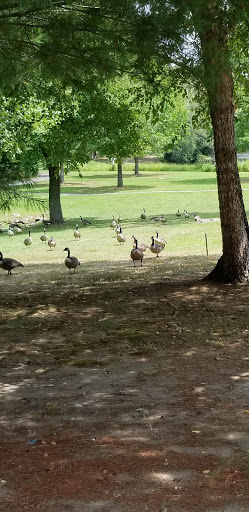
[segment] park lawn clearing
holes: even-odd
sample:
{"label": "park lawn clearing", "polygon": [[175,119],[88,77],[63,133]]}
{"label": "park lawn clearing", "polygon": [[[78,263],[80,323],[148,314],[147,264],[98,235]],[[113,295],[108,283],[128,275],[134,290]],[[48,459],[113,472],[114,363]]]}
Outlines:
{"label": "park lawn clearing", "polygon": [[[119,191],[116,186],[116,171],[112,171],[101,164],[99,171],[91,166],[83,171],[83,179],[79,179],[78,173],[74,170],[67,176],[61,190],[62,195],[61,199],[63,212],[66,223],[60,226],[48,226],[46,235],[55,237],[57,244],[56,251],[49,251],[45,244],[41,247],[40,236],[44,230],[40,221],[32,227],[33,244],[28,250],[22,242],[27,235],[27,227],[22,234],[9,239],[5,234],[0,235],[2,251],[5,256],[10,255],[24,263],[33,261],[37,263],[63,261],[63,249],[67,246],[78,252],[74,255],[84,262],[97,261],[120,261],[129,258],[132,236],[135,235],[139,241],[150,245],[152,236],[159,230],[159,236],[167,240],[167,252],[170,256],[201,255],[205,254],[205,233],[207,234],[210,254],[219,254],[221,247],[220,222],[203,225],[194,223],[193,212],[204,218],[209,217],[219,217],[215,172],[204,173],[198,170],[186,171],[165,171],[158,169],[154,171],[144,169],[142,175],[137,177],[131,174],[131,168],[124,179],[125,187]],[[127,241],[122,248],[116,241],[114,230],[110,230],[110,223],[114,214],[116,221],[120,213],[123,219],[122,226]],[[3,215],[0,222],[13,221],[28,215],[23,205],[14,208],[10,214]],[[37,182],[34,188],[37,197],[48,198],[48,183]],[[149,218],[163,213],[167,218],[166,224],[156,223]],[[190,219],[176,218],[177,209],[189,211]],[[73,232],[77,223],[82,235],[80,240],[75,243]],[[83,227],[80,222],[80,216],[91,221],[91,226]],[[145,207],[148,219],[143,223],[140,217]],[[40,216],[40,211],[28,212],[34,219]],[[87,194],[82,194],[82,180]],[[16,212],[22,217],[14,217]]]}
{"label": "park lawn clearing", "polygon": [[[209,284],[201,279],[214,267],[220,253],[220,223],[196,224],[193,219],[175,218],[177,209],[194,211],[203,218],[218,217],[216,186],[205,180],[214,180],[214,173],[159,171],[156,181],[151,168],[138,177],[127,176],[129,190],[118,191],[115,186],[115,175],[108,170],[96,177],[91,169],[85,173],[88,195],[62,196],[65,225],[47,227],[47,235],[56,237],[57,245],[53,252],[39,240],[44,228],[39,222],[32,229],[33,243],[29,250],[23,243],[28,231],[9,239],[5,232],[0,235],[2,253],[24,262],[25,267],[15,269],[12,276],[0,273],[1,375],[0,512],[35,512],[247,512],[249,487],[249,402],[248,309],[249,291],[247,286]],[[147,252],[142,266],[134,268],[130,256],[133,234],[146,243],[158,228],[159,236],[167,240],[166,250],[158,258]],[[126,243],[120,246],[110,225],[112,215],[122,215]],[[73,275],[65,267],[63,250],[67,245],[82,263]],[[63,191],[82,190],[77,173],[70,173]],[[167,224],[159,225],[150,220],[150,215],[166,214]],[[19,208],[1,220],[13,221],[15,212],[27,216],[25,209]],[[92,221],[92,226],[82,227],[79,221],[80,214]],[[82,234],[80,241],[74,241],[73,232],[77,222]],[[37,182],[37,193],[45,196],[48,186]],[[144,207],[148,213],[146,223],[139,219]],[[210,259],[206,258],[205,233],[208,238]],[[245,182],[244,199],[248,195]],[[95,179],[95,188],[88,186]]]}

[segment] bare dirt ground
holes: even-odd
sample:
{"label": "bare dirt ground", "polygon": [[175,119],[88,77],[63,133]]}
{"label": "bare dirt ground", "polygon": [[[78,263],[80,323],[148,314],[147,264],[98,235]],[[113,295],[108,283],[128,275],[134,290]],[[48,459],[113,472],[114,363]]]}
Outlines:
{"label": "bare dirt ground", "polygon": [[207,270],[206,260],[194,258],[183,264],[179,260],[160,261],[153,260],[150,268],[134,269],[128,264],[81,266],[75,277],[54,266],[40,266],[36,269],[16,269],[11,276],[0,275],[1,360],[0,463],[0,512],[26,512],[249,512],[249,358],[248,345],[249,321],[248,311],[249,286],[215,286],[199,280]]}

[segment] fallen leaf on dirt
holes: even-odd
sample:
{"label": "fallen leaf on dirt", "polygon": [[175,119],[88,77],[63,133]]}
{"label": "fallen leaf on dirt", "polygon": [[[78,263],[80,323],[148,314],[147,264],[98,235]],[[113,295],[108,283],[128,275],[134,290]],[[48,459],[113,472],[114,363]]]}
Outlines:
{"label": "fallen leaf on dirt", "polygon": [[207,474],[210,473],[210,470],[203,470],[202,472],[203,474]]}
{"label": "fallen leaf on dirt", "polygon": [[201,431],[199,430],[193,430],[192,433],[201,433]]}

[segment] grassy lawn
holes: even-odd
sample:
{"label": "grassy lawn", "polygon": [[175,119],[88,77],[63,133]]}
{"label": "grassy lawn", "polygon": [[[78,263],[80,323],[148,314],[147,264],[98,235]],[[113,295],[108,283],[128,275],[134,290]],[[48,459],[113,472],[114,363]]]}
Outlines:
{"label": "grassy lawn", "polygon": [[[1,249],[4,255],[10,255],[26,263],[49,263],[63,262],[64,257],[63,250],[67,245],[82,262],[106,261],[115,262],[129,262],[133,234],[142,242],[150,244],[150,238],[158,229],[160,237],[166,238],[167,243],[166,250],[160,257],[179,257],[205,255],[205,234],[207,234],[210,255],[215,258],[220,254],[221,242],[220,223],[197,224],[193,218],[193,212],[204,218],[219,217],[216,177],[214,171],[204,172],[200,166],[170,166],[166,164],[140,164],[140,176],[133,176],[133,164],[125,164],[124,169],[124,188],[120,190],[116,187],[116,170],[112,170],[109,164],[92,162],[82,168],[82,179],[76,171],[72,171],[65,179],[65,184],[61,187],[63,212],[66,223],[61,226],[48,226],[47,235],[53,235],[57,243],[56,249],[52,251],[40,241],[43,226],[38,222],[32,229],[33,244],[29,250],[23,243],[29,229],[25,228],[22,234],[9,239],[6,233],[1,234]],[[123,219],[122,226],[127,241],[121,247],[117,241],[115,233],[109,226],[113,214],[117,220],[119,213]],[[26,212],[24,206],[15,206],[10,215],[2,215],[1,222],[15,219],[15,212],[24,217],[41,215],[37,210]],[[34,184],[34,193],[41,197],[48,197],[48,180]],[[242,171],[241,176],[244,192],[245,205],[249,204],[248,172]],[[156,223],[149,217],[164,213],[167,219],[167,224]],[[74,240],[73,231],[77,222],[80,226],[81,238],[78,242]],[[189,219],[175,217],[178,208],[182,213],[185,208],[191,215]],[[89,219],[93,225],[85,227],[80,225],[80,215]],[[154,263],[155,256],[147,252],[144,259]],[[148,220],[142,221],[140,217],[144,207],[146,211]]]}

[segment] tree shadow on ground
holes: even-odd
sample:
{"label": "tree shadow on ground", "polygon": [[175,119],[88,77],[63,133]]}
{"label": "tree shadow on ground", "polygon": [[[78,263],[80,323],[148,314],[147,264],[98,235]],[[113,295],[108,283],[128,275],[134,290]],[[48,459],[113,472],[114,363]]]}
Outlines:
{"label": "tree shadow on ground", "polygon": [[0,510],[25,511],[28,503],[29,509],[56,512],[83,510],[138,512],[147,509],[152,512],[169,507],[172,512],[208,512],[228,509],[234,504],[242,511],[248,497],[248,451],[249,447],[247,399],[249,380],[247,351],[249,287],[209,284],[201,279],[215,263],[200,257],[172,258],[159,263],[155,260],[148,261],[146,268],[134,268],[126,262],[114,263],[107,262],[87,264],[75,276],[62,272],[54,265],[39,265],[30,275],[28,267],[8,278],[1,273],[1,285],[5,284],[5,293],[0,296],[1,332],[1,406],[0,425],[2,441],[0,471],[4,483]]}
{"label": "tree shadow on ground", "polygon": [[[124,187],[117,187],[116,183],[112,185],[104,186],[101,184],[96,187],[96,182],[94,182],[94,187],[92,184],[80,185],[79,184],[75,185],[68,185],[61,188],[61,196],[74,195],[83,195],[106,194],[113,194],[118,193],[122,194],[128,191],[151,190],[151,185],[147,186],[143,183],[136,185],[137,184],[128,185],[124,183]],[[39,185],[35,187],[35,192],[39,194],[48,194],[48,187]]]}
{"label": "tree shadow on ground", "polygon": [[193,186],[198,185],[199,187],[203,187],[205,185],[211,185],[216,188],[217,186],[217,181],[216,177],[212,177],[208,178],[194,178],[183,180],[182,181],[178,179],[170,179],[171,183],[173,183],[175,182],[179,184],[183,184],[187,186],[188,190],[193,184]]}

